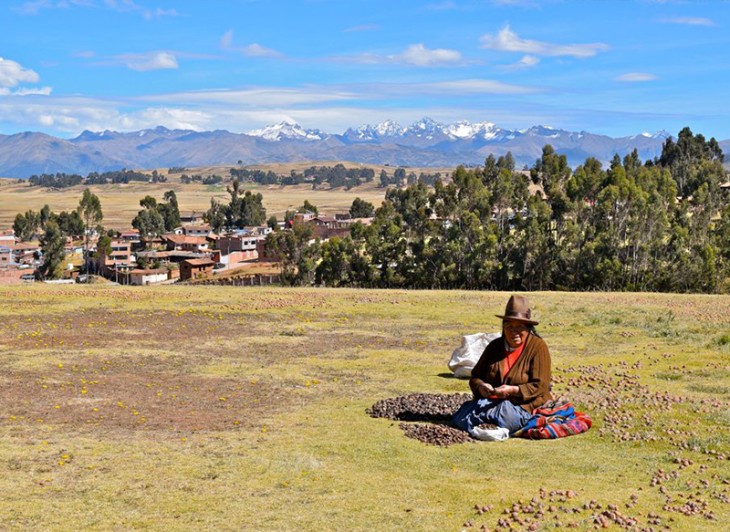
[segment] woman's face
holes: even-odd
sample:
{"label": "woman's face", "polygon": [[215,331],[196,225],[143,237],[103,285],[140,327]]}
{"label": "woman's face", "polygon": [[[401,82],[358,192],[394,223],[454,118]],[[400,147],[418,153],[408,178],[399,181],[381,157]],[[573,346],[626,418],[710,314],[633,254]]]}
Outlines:
{"label": "woman's face", "polygon": [[519,321],[511,320],[503,320],[503,334],[508,345],[512,348],[517,348],[525,343],[529,334],[528,325]]}

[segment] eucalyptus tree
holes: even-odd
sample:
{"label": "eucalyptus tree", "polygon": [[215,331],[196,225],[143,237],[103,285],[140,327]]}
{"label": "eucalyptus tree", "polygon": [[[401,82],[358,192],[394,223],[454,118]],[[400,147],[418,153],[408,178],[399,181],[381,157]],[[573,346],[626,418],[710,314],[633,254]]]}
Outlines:
{"label": "eucalyptus tree", "polygon": [[39,269],[42,278],[47,279],[56,279],[62,277],[62,264],[65,258],[64,246],[65,240],[63,235],[57,224],[53,221],[50,221],[46,224],[44,232],[40,240],[41,248],[43,255],[42,263]]}
{"label": "eucalyptus tree", "polygon": [[98,197],[89,190],[91,189],[85,188],[77,210],[82,218],[84,225],[84,260],[85,270],[89,270],[89,261],[90,239],[92,231],[100,224],[103,219],[103,214],[100,201]]}

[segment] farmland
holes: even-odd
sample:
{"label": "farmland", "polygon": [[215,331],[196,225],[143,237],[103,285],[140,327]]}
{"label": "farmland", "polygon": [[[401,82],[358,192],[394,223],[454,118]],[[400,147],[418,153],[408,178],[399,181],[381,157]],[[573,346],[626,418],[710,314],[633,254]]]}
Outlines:
{"label": "farmland", "polygon": [[[226,202],[231,199],[226,190],[226,183],[219,185],[204,185],[197,183],[183,185],[175,178],[166,183],[149,183],[133,182],[128,184],[98,185],[87,187],[100,198],[104,216],[103,225],[108,228],[123,230],[129,228],[132,220],[140,209],[139,201],[148,194],[160,200],[167,190],[175,190],[180,210],[184,212],[194,211],[203,212],[209,209],[211,198]],[[274,215],[282,221],[286,210],[296,209],[307,200],[318,207],[320,211],[328,214],[347,212],[356,196],[377,206],[383,201],[385,189],[377,188],[374,181],[349,190],[339,189],[330,190],[326,189],[313,190],[312,185],[280,186],[269,186],[245,183],[243,189],[263,194],[263,203],[268,216]],[[30,210],[38,211],[47,203],[53,212],[69,211],[77,209],[84,187],[79,186],[58,190],[51,190],[41,187],[31,187],[25,182],[0,178],[0,228],[11,227],[16,214]]]}
{"label": "farmland", "polygon": [[365,411],[377,401],[416,392],[448,395],[467,391],[467,382],[451,378],[445,364],[463,334],[497,331],[508,293],[488,292],[187,287],[33,286],[0,287],[0,359],[2,366],[0,429],[0,528],[83,529],[449,530],[495,528],[506,520],[516,529],[591,528],[634,520],[636,526],[682,530],[727,530],[730,521],[730,296],[534,292],[530,296],[541,333],[552,350],[554,391],[591,416],[595,424],[586,434],[550,441],[471,442],[439,448],[407,437],[397,421],[370,418]]}

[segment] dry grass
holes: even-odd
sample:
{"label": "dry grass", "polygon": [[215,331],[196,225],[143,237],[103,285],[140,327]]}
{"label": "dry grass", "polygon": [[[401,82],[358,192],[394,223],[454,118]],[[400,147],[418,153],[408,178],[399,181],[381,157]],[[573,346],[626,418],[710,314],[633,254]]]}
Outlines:
{"label": "dry grass", "polygon": [[[132,220],[140,209],[139,201],[148,194],[162,201],[163,192],[174,189],[181,211],[206,211],[210,206],[211,198],[226,202],[230,199],[226,191],[226,184],[212,186],[197,184],[182,185],[179,180],[180,173],[168,176],[168,183],[136,183],[88,187],[100,198],[104,215],[103,223],[106,227],[120,230],[129,228]],[[395,168],[344,162],[347,168],[362,167],[374,168],[376,175],[375,181],[352,189],[313,190],[311,185],[303,185],[282,187],[274,186],[246,185],[244,189],[262,193],[267,213],[282,219],[285,211],[299,207],[306,200],[317,206],[321,212],[328,214],[347,211],[357,196],[378,206],[384,198],[385,190],[376,187],[380,170],[385,169],[391,175]],[[31,187],[14,179],[0,179],[0,229],[11,226],[17,213],[30,209],[38,211],[47,203],[54,212],[68,211],[77,208],[84,187],[79,186],[61,190],[50,190],[38,187]],[[293,169],[300,172],[311,166],[334,166],[338,162],[309,162],[251,166],[246,168],[259,168],[285,175]],[[188,174],[200,174],[204,176],[216,174],[228,179],[230,166],[212,166],[186,170]],[[434,173],[439,170],[444,176],[450,175],[452,169],[433,169],[409,168],[409,171]],[[168,175],[166,168],[159,168],[159,173]]]}
{"label": "dry grass", "polygon": [[[211,197],[226,203],[230,198],[224,186],[207,186],[198,184],[182,185],[178,181],[159,184],[139,183],[97,186],[87,187],[100,198],[104,216],[103,223],[105,227],[121,230],[131,227],[131,222],[141,208],[138,202],[147,195],[151,195],[161,201],[164,193],[169,190],[175,191],[181,211],[206,211],[210,206]],[[268,216],[274,215],[283,220],[284,211],[298,207],[308,200],[324,213],[347,212],[356,196],[377,206],[382,202],[385,192],[371,183],[347,191],[343,189],[327,190],[312,190],[311,185],[288,186],[289,187],[248,185],[244,189],[262,193]],[[11,227],[16,214],[30,209],[38,211],[47,203],[54,212],[69,211],[77,208],[84,188],[80,186],[59,190],[52,190],[0,179],[0,227]]]}
{"label": "dry grass", "polygon": [[[531,299],[553,357],[555,391],[571,399],[596,422],[588,433],[563,440],[464,444],[439,449],[405,437],[397,423],[368,417],[364,411],[378,400],[414,392],[443,393],[465,392],[467,383],[448,377],[445,363],[463,333],[496,330],[506,293],[199,287],[30,286],[0,288],[0,356],[0,471],[0,528],[74,529],[457,530],[468,522],[493,529],[505,518],[517,529],[569,527],[590,530],[606,511],[637,519],[638,526],[682,530],[727,530],[730,517],[730,417],[730,351],[722,339],[730,325],[730,296],[534,293]],[[481,516],[473,507],[493,506]],[[546,517],[535,517],[541,503]]]}

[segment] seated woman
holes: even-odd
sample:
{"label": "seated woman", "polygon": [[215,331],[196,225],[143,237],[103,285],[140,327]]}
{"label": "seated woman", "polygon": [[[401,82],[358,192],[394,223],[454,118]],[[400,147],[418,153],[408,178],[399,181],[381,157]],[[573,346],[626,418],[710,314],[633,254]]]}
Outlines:
{"label": "seated woman", "polygon": [[475,399],[464,403],[454,416],[453,421],[456,426],[473,434],[473,429],[483,424],[495,425],[506,429],[510,435],[519,430],[531,417],[531,411],[550,400],[551,359],[547,345],[534,329],[538,322],[531,319],[531,313],[528,298],[514,294],[508,301],[504,315],[496,315],[502,320],[502,336],[488,345],[473,370],[469,384]]}

